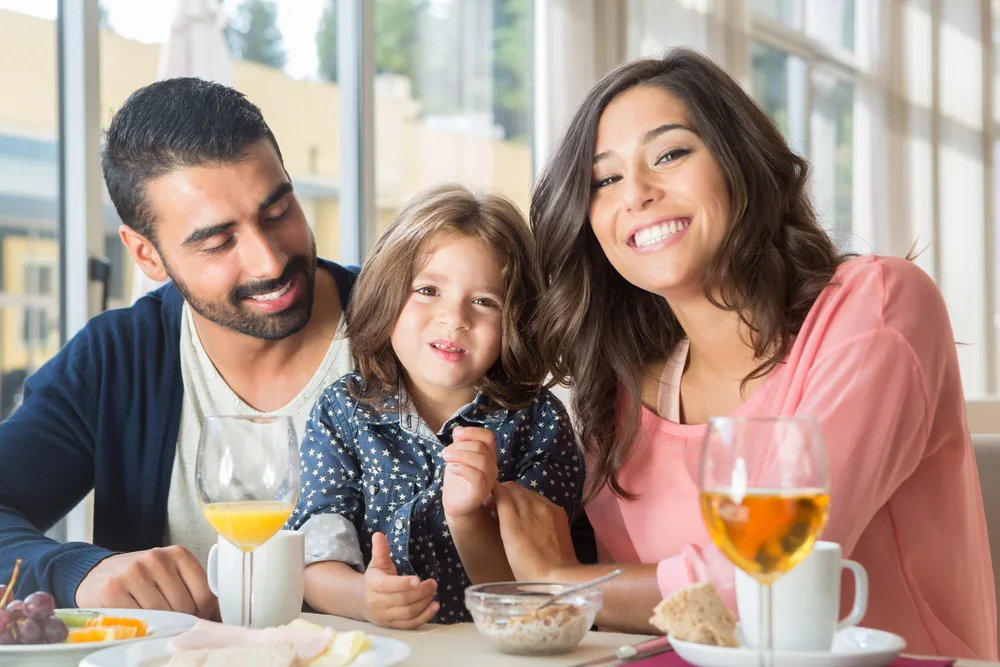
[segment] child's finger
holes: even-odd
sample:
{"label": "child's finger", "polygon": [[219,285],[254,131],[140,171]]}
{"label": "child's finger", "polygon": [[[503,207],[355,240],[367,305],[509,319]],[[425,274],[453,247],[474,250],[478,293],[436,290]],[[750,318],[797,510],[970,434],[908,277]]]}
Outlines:
{"label": "child's finger", "polygon": [[387,609],[406,606],[413,604],[422,600],[426,602],[433,598],[437,590],[437,582],[431,578],[422,582],[418,586],[408,590],[384,595],[382,601],[382,605]]}
{"label": "child's finger", "polygon": [[482,472],[472,467],[464,465],[455,465],[449,464],[446,469],[446,471],[459,476],[473,483],[479,483],[484,481],[484,476]]}
{"label": "child's finger", "polygon": [[418,577],[414,576],[401,576],[383,575],[381,576],[371,576],[366,578],[366,583],[372,591],[383,595],[387,595],[406,592],[419,588],[421,583]]}
{"label": "child's finger", "polygon": [[387,618],[389,618],[392,627],[400,629],[415,629],[429,622],[433,618],[440,608],[440,604],[436,601],[431,600],[426,602],[422,601],[408,606],[387,610]]}
{"label": "child's finger", "polygon": [[382,597],[380,604],[390,619],[404,618],[402,616],[397,616],[395,610],[417,606],[407,618],[414,616],[433,600],[436,591],[436,587],[424,587],[403,593],[398,593]]}
{"label": "child's finger", "polygon": [[457,427],[452,432],[455,443],[466,441],[475,441],[484,445],[492,451],[495,449],[495,438],[493,432],[487,428],[477,427]]}
{"label": "child's finger", "polygon": [[482,452],[456,451],[449,452],[445,451],[442,456],[448,465],[462,465],[477,469],[484,473],[496,467],[495,461],[490,460]]}

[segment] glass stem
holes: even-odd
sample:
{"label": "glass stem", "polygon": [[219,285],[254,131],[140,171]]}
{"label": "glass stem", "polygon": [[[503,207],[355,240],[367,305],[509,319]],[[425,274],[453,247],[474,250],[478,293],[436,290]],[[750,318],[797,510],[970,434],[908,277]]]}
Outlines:
{"label": "glass stem", "polygon": [[249,551],[244,551],[242,565],[242,594],[241,617],[241,626],[249,628],[252,627],[253,575],[253,550]]}
{"label": "glass stem", "polygon": [[760,618],[758,647],[759,647],[759,667],[774,667],[773,638],[772,588],[770,584],[760,585]]}

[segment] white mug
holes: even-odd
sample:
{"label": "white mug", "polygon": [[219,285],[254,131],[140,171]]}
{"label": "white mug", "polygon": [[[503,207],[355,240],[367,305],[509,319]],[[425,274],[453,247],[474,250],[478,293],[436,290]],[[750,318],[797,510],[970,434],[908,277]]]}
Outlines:
{"label": "white mug", "polygon": [[[811,554],[772,585],[772,640],[774,650],[797,651],[830,651],[837,630],[858,624],[866,613],[868,598],[868,578],[865,569],[857,562],[842,559],[840,545],[833,542],[816,541]],[[736,570],[736,590],[741,632],[744,644],[752,648],[758,645],[760,622],[760,585],[744,572]],[[854,601],[852,610],[846,618],[838,621],[840,606],[841,572],[846,568],[854,574]]]}
{"label": "white mug", "polygon": [[[304,593],[304,534],[298,531],[282,530],[255,550],[253,562],[253,583],[252,619],[254,628],[273,627],[289,623],[301,616]],[[223,623],[239,626],[241,619],[242,591],[242,552],[220,536],[217,543],[210,548],[207,570],[209,587],[219,600]]]}

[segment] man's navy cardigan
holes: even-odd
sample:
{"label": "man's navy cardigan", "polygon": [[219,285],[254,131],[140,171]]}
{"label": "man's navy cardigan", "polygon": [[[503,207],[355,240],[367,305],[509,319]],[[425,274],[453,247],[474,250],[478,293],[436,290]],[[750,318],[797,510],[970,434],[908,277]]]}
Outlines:
{"label": "man's navy cardigan", "polygon": [[[174,286],[169,284],[142,298],[133,307],[110,311],[94,317],[60,352],[26,381],[23,404],[0,426],[0,583],[8,582],[16,557],[23,560],[16,588],[18,597],[40,589],[54,594],[58,607],[74,607],[77,585],[95,564],[112,553],[150,549],[163,545],[169,490],[179,428],[183,390],[179,349],[183,298]],[[94,489],[94,543],[58,543],[42,535]],[[333,273],[345,308],[358,270],[320,259],[317,266]]]}

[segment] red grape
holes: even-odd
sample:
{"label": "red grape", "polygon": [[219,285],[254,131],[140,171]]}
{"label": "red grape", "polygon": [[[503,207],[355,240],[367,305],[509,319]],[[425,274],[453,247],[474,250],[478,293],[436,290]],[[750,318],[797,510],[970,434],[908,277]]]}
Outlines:
{"label": "red grape", "polygon": [[42,633],[44,643],[59,643],[65,640],[68,636],[68,628],[64,621],[56,617],[52,617],[45,620]]}
{"label": "red grape", "polygon": [[26,597],[24,601],[24,613],[27,618],[41,621],[53,615],[55,607],[55,602],[52,596],[45,592],[35,592]]}
{"label": "red grape", "polygon": [[14,622],[24,617],[23,602],[19,600],[15,600],[7,604],[6,611],[10,617],[10,621]]}
{"label": "red grape", "polygon": [[41,638],[42,632],[42,627],[34,620],[29,618],[19,622],[16,626],[15,632],[20,644],[37,644]]}
{"label": "red grape", "polygon": [[7,645],[16,644],[17,642],[13,635],[10,626],[0,630],[0,645]]}

